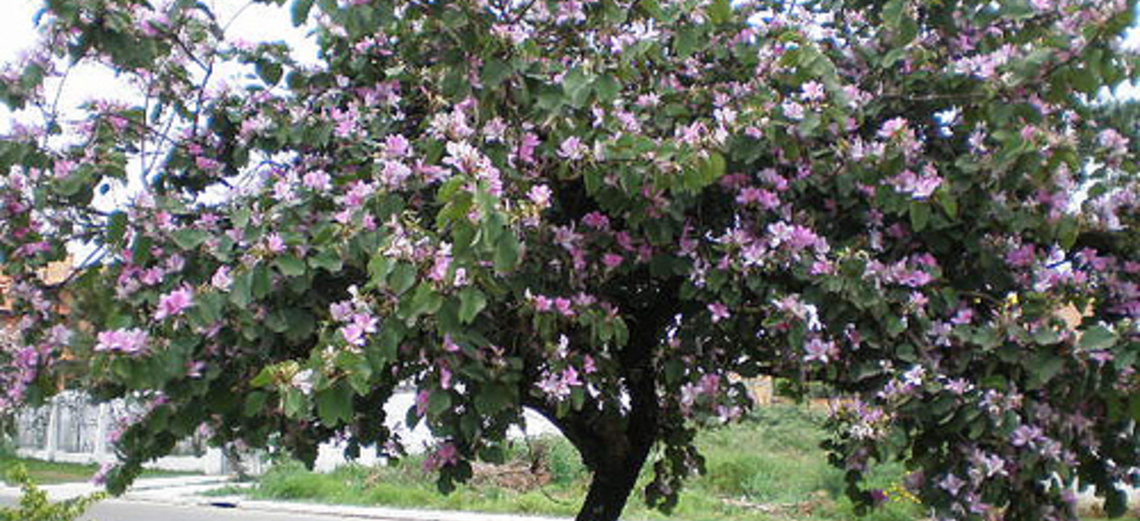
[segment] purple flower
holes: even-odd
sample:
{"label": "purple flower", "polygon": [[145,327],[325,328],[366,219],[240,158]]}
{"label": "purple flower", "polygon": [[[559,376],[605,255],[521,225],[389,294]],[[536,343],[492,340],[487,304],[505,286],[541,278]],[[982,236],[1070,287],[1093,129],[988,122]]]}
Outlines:
{"label": "purple flower", "polygon": [[1039,427],[1027,425],[1020,425],[1011,435],[1010,443],[1014,446],[1020,447],[1034,444],[1044,433]]}
{"label": "purple flower", "polygon": [[421,389],[417,393],[415,399],[415,409],[417,417],[422,417],[427,413],[430,396],[430,391]]}
{"label": "purple flower", "polygon": [[801,120],[804,116],[804,110],[803,106],[796,102],[791,100],[787,100],[782,105],[782,111],[787,118],[793,120]]}
{"label": "purple flower", "polygon": [[390,157],[399,158],[404,157],[409,155],[411,151],[410,145],[407,139],[403,136],[399,134],[394,134],[386,137],[384,142],[383,149],[384,154]]}
{"label": "purple flower", "polygon": [[528,192],[527,196],[533,203],[541,209],[549,208],[553,191],[546,185],[538,185],[532,187]]}
{"label": "purple flower", "polygon": [[726,305],[719,302],[715,302],[707,304],[707,308],[710,312],[712,316],[712,322],[716,323],[722,320],[729,318],[731,315]]}
{"label": "purple flower", "polygon": [[331,189],[331,178],[325,171],[317,171],[309,172],[304,175],[302,179],[302,182],[305,187],[311,190],[319,192],[324,192]]}
{"label": "purple flower", "polygon": [[823,364],[826,364],[833,359],[837,357],[838,353],[834,342],[824,341],[819,338],[812,338],[804,346],[805,355],[802,361],[809,362],[817,361]]}
{"label": "purple flower", "polygon": [[1032,264],[1036,257],[1036,247],[1032,244],[1026,244],[1007,253],[1005,259],[1008,264],[1014,267],[1026,267]]}
{"label": "purple flower", "polygon": [[275,232],[267,236],[266,241],[266,248],[272,253],[279,254],[285,251],[286,247],[286,243],[280,234]]}
{"label": "purple flower", "polygon": [[812,80],[805,83],[801,86],[801,99],[808,101],[818,101],[824,99],[826,94],[824,86],[820,82]]}
{"label": "purple flower", "polygon": [[884,139],[890,139],[898,135],[906,130],[908,126],[908,122],[906,118],[900,117],[896,117],[885,122],[878,133],[878,136]]}
{"label": "purple flower", "polygon": [[378,320],[374,317],[365,313],[357,313],[351,317],[351,321],[340,330],[343,337],[348,343],[359,346],[363,346],[366,342],[367,335],[376,332]]}
{"label": "purple flower", "polygon": [[951,496],[956,496],[961,488],[966,485],[965,481],[951,473],[946,475],[939,483],[939,487],[947,491]]}
{"label": "purple flower", "polygon": [[131,329],[119,329],[100,332],[97,336],[97,343],[93,349],[97,352],[103,352],[120,353],[130,355],[137,355],[142,353],[147,350],[147,344],[149,337],[147,332],[137,328]]}
{"label": "purple flower", "polygon": [[425,472],[435,471],[441,468],[458,463],[459,455],[457,448],[452,442],[443,442],[438,449],[426,457],[422,465]]}
{"label": "purple flower", "polygon": [[211,285],[219,290],[226,291],[229,289],[233,281],[230,275],[230,268],[227,266],[220,266],[215,272],[211,279]]}
{"label": "purple flower", "polygon": [[292,378],[290,382],[293,387],[299,390],[306,395],[311,394],[313,389],[315,372],[311,369],[305,369],[296,373]]}
{"label": "purple flower", "polygon": [[188,287],[182,287],[167,294],[160,297],[158,307],[153,318],[157,321],[182,314],[188,308],[193,304],[193,291]]}
{"label": "purple flower", "polygon": [[585,146],[577,136],[570,136],[563,141],[560,146],[558,152],[558,156],[564,159],[571,161],[579,160],[583,158],[587,149]]}
{"label": "purple flower", "polygon": [[910,194],[913,199],[920,200],[929,198],[933,193],[942,183],[943,179],[930,169],[925,169],[921,176],[908,169],[888,181],[898,192],[903,193]]}

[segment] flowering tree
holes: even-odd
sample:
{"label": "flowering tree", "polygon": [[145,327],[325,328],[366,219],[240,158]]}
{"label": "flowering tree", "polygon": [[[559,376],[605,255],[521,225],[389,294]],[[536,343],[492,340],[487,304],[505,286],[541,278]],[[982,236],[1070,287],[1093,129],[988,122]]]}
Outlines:
{"label": "flowering tree", "polygon": [[[1140,279],[1134,127],[1095,101],[1103,89],[1137,77],[1136,56],[1121,49],[1120,35],[1133,21],[1135,2],[1100,0],[919,1],[539,0],[520,1],[296,0],[288,4],[294,23],[310,27],[321,51],[318,65],[297,63],[284,43],[243,44],[205,4],[189,0],[48,0],[41,20],[44,44],[3,76],[0,99],[44,116],[0,142],[0,255],[20,317],[18,346],[3,355],[4,408],[78,384],[100,397],[145,396],[150,406],[115,435],[122,464],[108,476],[119,491],[145,462],[204,425],[216,443],[279,444],[310,460],[318,443],[334,436],[398,451],[398,440],[385,430],[382,405],[399,384],[411,383],[419,394],[406,420],[426,423],[439,440],[427,460],[445,489],[470,476],[472,459],[500,460],[506,433],[527,406],[551,420],[578,449],[594,477],[578,519],[617,520],[642,467],[653,460],[645,500],[668,509],[684,479],[703,465],[692,443],[697,428],[738,418],[749,400],[735,376],[776,375],[794,382],[822,382],[840,396],[830,448],[849,478],[849,495],[867,505],[882,497],[859,482],[874,462],[899,458],[912,470],[906,483],[927,505],[952,518],[1072,519],[1074,482],[1093,486],[1118,513],[1140,457],[1137,440]],[[105,63],[138,91],[137,104],[91,100],[80,118],[60,117],[46,84],[79,63]],[[95,252],[64,285],[49,286],[35,274],[70,251]],[[131,199],[107,212],[92,202],[108,191]],[[61,286],[75,299],[70,315],[57,313]]]}

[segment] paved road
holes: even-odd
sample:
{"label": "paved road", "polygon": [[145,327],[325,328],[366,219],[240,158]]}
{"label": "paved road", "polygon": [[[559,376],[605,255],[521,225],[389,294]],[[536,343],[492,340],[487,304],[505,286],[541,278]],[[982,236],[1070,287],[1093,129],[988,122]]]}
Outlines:
{"label": "paved road", "polygon": [[344,521],[352,518],[347,517],[255,511],[212,507],[154,504],[110,500],[94,505],[82,519],[84,521]]}
{"label": "paved road", "polygon": [[[80,521],[341,521],[362,519],[357,516],[340,516],[318,515],[310,513],[287,513],[187,505],[180,505],[114,500],[106,500],[96,504],[82,517]],[[0,497],[0,505],[11,505],[17,500],[10,497]]]}

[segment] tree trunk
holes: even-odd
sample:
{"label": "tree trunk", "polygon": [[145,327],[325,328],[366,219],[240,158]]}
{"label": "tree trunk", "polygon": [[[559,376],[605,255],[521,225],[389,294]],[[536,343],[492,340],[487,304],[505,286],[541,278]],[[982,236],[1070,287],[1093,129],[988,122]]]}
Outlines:
{"label": "tree trunk", "polygon": [[614,461],[612,465],[599,466],[595,469],[588,493],[576,517],[576,521],[617,521],[621,514],[635,486],[638,477],[649,451],[648,447],[633,454],[629,454],[629,459],[625,461]]}

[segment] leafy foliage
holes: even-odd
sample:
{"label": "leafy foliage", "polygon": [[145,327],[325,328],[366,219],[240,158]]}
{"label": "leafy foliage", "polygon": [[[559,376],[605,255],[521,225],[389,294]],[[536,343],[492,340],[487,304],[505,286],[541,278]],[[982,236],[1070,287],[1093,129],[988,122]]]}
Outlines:
{"label": "leafy foliage", "polygon": [[[737,376],[778,375],[803,385],[820,381],[844,400],[834,419],[834,461],[848,473],[849,495],[870,506],[879,493],[860,484],[874,461],[907,460],[912,491],[943,515],[969,520],[1002,512],[1008,519],[1072,518],[1071,483],[1095,486],[1117,513],[1136,464],[1138,276],[1136,144],[1127,119],[1088,102],[1103,89],[1137,77],[1136,56],[1120,49],[1119,35],[1135,21],[1133,1],[816,1],[638,0],[458,2],[296,0],[289,5],[294,23],[309,26],[320,48],[319,64],[297,64],[284,43],[244,43],[204,4],[187,0],[51,0],[45,5],[43,46],[5,76],[1,93],[10,106],[42,108],[44,121],[0,141],[0,259],[13,284],[21,341],[7,352],[4,405],[37,399],[66,385],[84,386],[101,397],[144,396],[152,405],[116,435],[123,465],[109,477],[117,490],[182,437],[206,427],[217,443],[279,444],[310,460],[318,442],[334,436],[400,450],[383,423],[381,403],[402,383],[418,390],[408,423],[425,422],[441,440],[429,459],[444,491],[471,475],[470,461],[501,459],[506,432],[529,406],[552,420],[579,450],[595,477],[580,518],[614,520],[650,455],[656,478],[645,491],[649,503],[669,509],[684,478],[704,465],[692,442],[699,427],[739,418],[749,399]],[[74,63],[104,62],[137,87],[137,103],[91,101],[78,121],[58,117],[42,85]],[[66,282],[72,313],[62,313],[62,292],[37,275],[80,241],[99,254]],[[106,190],[131,200],[107,212],[96,209]],[[218,82],[223,64],[249,73],[236,81]]]}
{"label": "leafy foliage", "polygon": [[98,493],[90,495],[66,500],[54,503],[49,500],[46,492],[40,489],[30,477],[24,467],[18,465],[9,470],[8,480],[21,486],[22,494],[17,507],[0,507],[0,520],[9,521],[76,521],[93,503],[102,499],[105,494]]}

